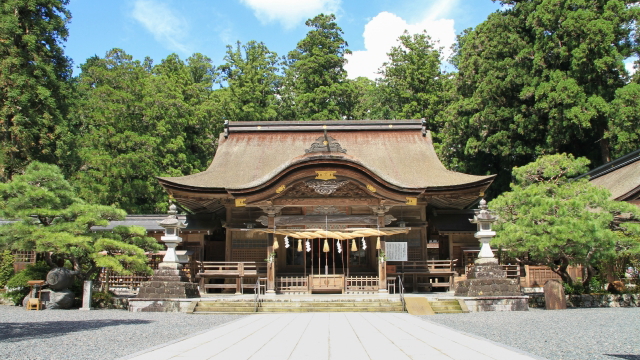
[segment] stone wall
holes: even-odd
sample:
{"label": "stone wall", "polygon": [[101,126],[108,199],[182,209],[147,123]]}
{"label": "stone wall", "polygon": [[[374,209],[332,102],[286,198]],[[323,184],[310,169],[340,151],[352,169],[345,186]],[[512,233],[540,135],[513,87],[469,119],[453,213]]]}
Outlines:
{"label": "stone wall", "polygon": [[472,312],[499,311],[528,311],[529,307],[529,296],[504,296],[502,297],[473,297],[463,298],[464,301],[469,311]]}
{"label": "stone wall", "polygon": [[[566,295],[567,303],[567,308],[585,308],[608,307],[640,307],[640,294],[628,294],[616,295],[610,294],[590,295]],[[529,307],[534,308],[544,308],[545,306],[544,294],[529,295]]]}

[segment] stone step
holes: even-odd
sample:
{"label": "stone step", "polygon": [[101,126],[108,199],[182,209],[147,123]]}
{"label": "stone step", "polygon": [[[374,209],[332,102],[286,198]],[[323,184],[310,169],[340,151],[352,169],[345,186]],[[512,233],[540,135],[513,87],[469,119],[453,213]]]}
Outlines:
{"label": "stone step", "polygon": [[436,301],[430,301],[429,303],[432,309],[435,314],[452,313],[464,313],[463,309],[461,308],[460,303],[456,300],[438,300]]}
{"label": "stone step", "polygon": [[[259,303],[258,312],[402,312],[402,303],[399,301],[388,301],[384,300],[382,301],[301,301],[297,302],[293,301],[262,301]],[[196,304],[192,313],[198,314],[217,313],[255,313],[255,303],[252,301],[201,301]]]}

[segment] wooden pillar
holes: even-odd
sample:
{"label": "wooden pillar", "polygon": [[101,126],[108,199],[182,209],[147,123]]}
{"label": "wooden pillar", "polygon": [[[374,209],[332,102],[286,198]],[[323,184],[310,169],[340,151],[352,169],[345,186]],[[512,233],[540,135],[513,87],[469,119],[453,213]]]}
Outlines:
{"label": "wooden pillar", "polygon": [[[379,284],[379,293],[388,293],[387,282],[387,280],[386,261],[382,262],[381,263],[378,258],[378,262]],[[383,252],[386,250],[386,244],[385,240],[380,242],[381,247],[380,251]]]}
{"label": "wooden pillar", "polygon": [[226,206],[226,221],[227,227],[225,233],[226,231],[225,248],[225,261],[232,261],[232,232],[229,227],[229,224],[233,223],[232,222],[232,207],[230,206]]}
{"label": "wooden pillar", "polygon": [[[266,295],[275,295],[275,262],[269,261],[267,263],[267,288]],[[269,244],[267,247],[267,260],[273,251],[273,245],[274,234],[268,234],[268,240]]]}

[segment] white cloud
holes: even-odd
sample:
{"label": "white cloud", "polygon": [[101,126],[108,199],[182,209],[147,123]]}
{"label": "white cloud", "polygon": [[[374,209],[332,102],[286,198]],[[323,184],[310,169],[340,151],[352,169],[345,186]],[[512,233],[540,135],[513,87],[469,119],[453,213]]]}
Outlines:
{"label": "white cloud", "polygon": [[624,65],[625,63],[625,67],[629,74],[629,75],[633,75],[636,71],[635,67],[634,69],[634,63],[639,59],[635,56],[634,56],[625,60]]}
{"label": "white cloud", "polygon": [[345,67],[349,78],[354,79],[361,76],[373,79],[380,77],[377,73],[382,64],[388,60],[387,54],[392,47],[398,44],[397,39],[406,30],[411,34],[421,33],[425,29],[432,40],[440,42],[435,46],[443,47],[443,56],[446,60],[451,54],[450,48],[456,38],[454,26],[454,20],[443,18],[457,1],[447,0],[441,0],[431,7],[419,21],[411,24],[394,14],[387,12],[381,12],[367,23],[363,32],[365,50],[355,51],[350,55],[344,56],[348,59],[348,63]]}
{"label": "white cloud", "polygon": [[170,8],[167,4],[152,0],[135,0],[132,17],[142,24],[154,37],[159,42],[169,49],[187,55],[191,53],[188,47],[185,43],[188,36],[188,23],[186,19],[178,15],[176,11]]}
{"label": "white cloud", "polygon": [[290,29],[302,23],[308,19],[320,13],[336,13],[340,8],[341,0],[242,0],[240,1],[253,10],[255,15],[262,23],[279,22],[285,29]]}

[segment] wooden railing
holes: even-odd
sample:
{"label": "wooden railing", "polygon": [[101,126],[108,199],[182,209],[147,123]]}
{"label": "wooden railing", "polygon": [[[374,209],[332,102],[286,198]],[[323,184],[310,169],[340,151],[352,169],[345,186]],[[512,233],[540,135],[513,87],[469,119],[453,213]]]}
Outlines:
{"label": "wooden railing", "polygon": [[283,293],[308,293],[309,291],[308,277],[302,276],[287,276],[283,277],[277,277],[275,287],[276,285],[276,292]]}
{"label": "wooden railing", "polygon": [[390,276],[401,276],[404,284],[408,287],[411,287],[414,294],[420,287],[426,291],[430,291],[435,287],[446,288],[450,291],[453,287],[453,279],[457,273],[454,268],[457,259],[453,260],[439,260],[413,261],[401,262],[395,265],[387,265],[387,274]]}
{"label": "wooden railing", "polygon": [[345,290],[347,293],[352,292],[378,292],[379,288],[379,277],[369,276],[351,276],[345,278]]}
{"label": "wooden railing", "polygon": [[257,276],[262,274],[266,274],[267,265],[266,262],[217,262],[197,261],[198,276],[212,277],[215,276],[241,277],[250,276]]}
{"label": "wooden railing", "polygon": [[395,270],[388,273],[394,274],[407,273],[435,273],[439,272],[446,273],[453,272],[457,259],[453,260],[438,260],[416,261],[404,261],[397,264],[391,263]]}

